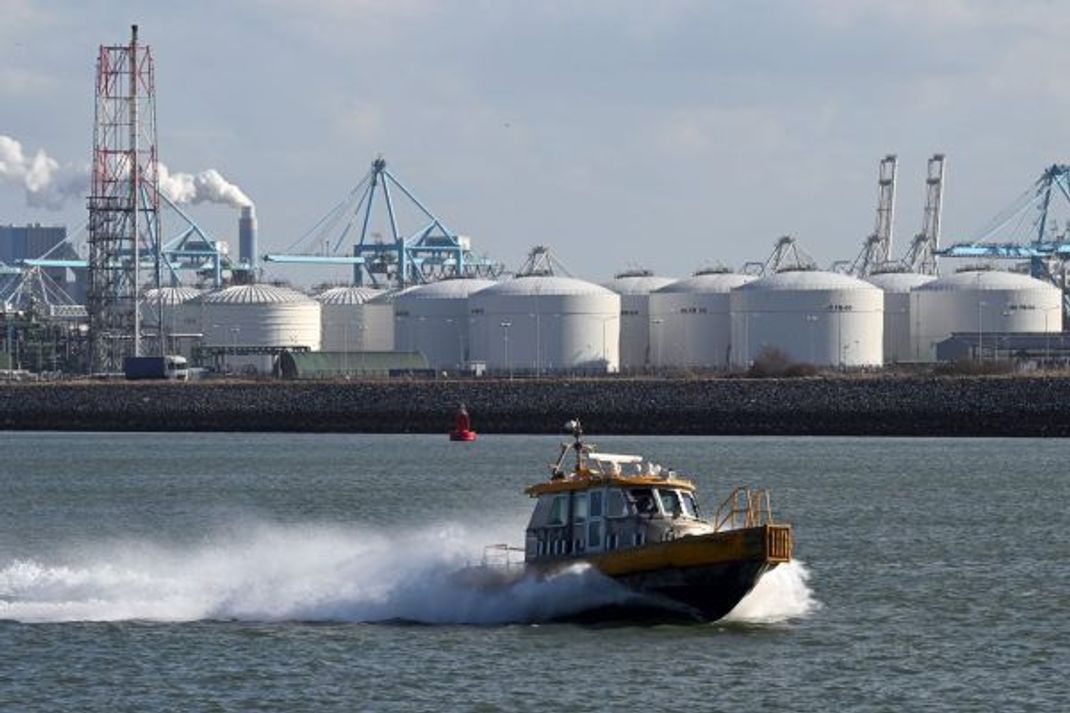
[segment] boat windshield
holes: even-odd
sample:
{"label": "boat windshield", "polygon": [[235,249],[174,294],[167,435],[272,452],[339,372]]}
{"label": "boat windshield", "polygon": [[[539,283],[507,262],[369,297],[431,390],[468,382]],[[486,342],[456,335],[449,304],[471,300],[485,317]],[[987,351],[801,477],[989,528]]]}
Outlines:
{"label": "boat windshield", "polygon": [[681,501],[683,506],[683,511],[686,516],[693,518],[698,518],[698,510],[697,505],[692,494],[687,492],[683,492]]}
{"label": "boat windshield", "polygon": [[664,489],[658,489],[658,494],[661,501],[662,511],[667,515],[673,517],[678,517],[683,511],[678,493],[674,490]]}
{"label": "boat windshield", "polygon": [[658,514],[658,509],[653,492],[650,488],[634,488],[629,490],[629,495],[636,512],[640,515],[654,515]]}
{"label": "boat windshield", "polygon": [[548,519],[547,524],[552,526],[565,524],[567,518],[568,496],[556,496],[553,501],[550,515]]}

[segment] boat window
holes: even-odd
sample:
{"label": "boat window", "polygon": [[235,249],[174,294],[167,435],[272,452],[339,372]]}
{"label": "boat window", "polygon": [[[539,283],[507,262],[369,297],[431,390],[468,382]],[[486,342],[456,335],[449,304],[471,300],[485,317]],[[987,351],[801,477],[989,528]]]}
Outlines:
{"label": "boat window", "polygon": [[591,491],[589,494],[589,516],[592,518],[599,518],[603,516],[603,495],[602,491]]}
{"label": "boat window", "polygon": [[567,508],[568,500],[567,496],[560,495],[555,497],[547,523],[552,526],[557,525],[564,525],[567,518]]}
{"label": "boat window", "polygon": [[626,516],[628,514],[627,507],[623,492],[617,489],[611,489],[608,491],[607,512],[607,517],[614,518]]}
{"label": "boat window", "polygon": [[692,494],[688,492],[682,492],[681,496],[684,514],[689,517],[696,518],[698,517],[698,512],[697,505]]}
{"label": "boat window", "polygon": [[602,533],[602,521],[591,521],[588,526],[588,543],[590,548],[595,549],[601,547]]}
{"label": "boat window", "polygon": [[586,493],[578,493],[574,495],[573,508],[573,521],[576,523],[582,523],[586,521],[588,513],[588,502]]}
{"label": "boat window", "polygon": [[679,516],[682,512],[682,508],[678,494],[675,490],[659,489],[658,494],[661,501],[663,512],[667,515],[674,517]]}
{"label": "boat window", "polygon": [[658,509],[652,489],[646,488],[637,488],[629,490],[629,494],[636,511],[639,515],[657,515]]}

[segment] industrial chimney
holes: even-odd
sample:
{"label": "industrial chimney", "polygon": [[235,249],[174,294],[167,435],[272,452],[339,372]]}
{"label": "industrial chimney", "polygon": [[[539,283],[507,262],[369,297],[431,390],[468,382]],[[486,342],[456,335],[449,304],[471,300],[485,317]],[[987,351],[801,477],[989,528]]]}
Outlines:
{"label": "industrial chimney", "polygon": [[254,206],[242,206],[239,221],[239,260],[241,264],[249,269],[255,269],[257,261],[257,225]]}

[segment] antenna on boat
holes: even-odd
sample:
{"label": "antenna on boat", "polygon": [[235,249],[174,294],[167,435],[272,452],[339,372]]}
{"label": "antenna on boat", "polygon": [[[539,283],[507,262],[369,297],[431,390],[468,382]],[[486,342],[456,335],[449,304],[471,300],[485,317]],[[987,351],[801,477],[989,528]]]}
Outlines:
{"label": "antenna on boat", "polygon": [[586,449],[582,439],[583,435],[582,423],[578,419],[573,419],[566,423],[566,430],[574,435],[574,442],[572,446],[576,456],[576,461],[575,472],[578,473],[582,471],[583,467],[583,455]]}
{"label": "antenna on boat", "polygon": [[583,433],[582,425],[578,419],[572,419],[565,423],[564,428],[565,432],[572,434],[574,438],[574,443],[561,443],[561,452],[557,461],[554,465],[550,466],[552,479],[565,478],[565,473],[562,467],[564,459],[569,450],[574,450],[576,455],[576,461],[575,472],[578,473],[583,469],[583,455],[587,448],[582,439]]}

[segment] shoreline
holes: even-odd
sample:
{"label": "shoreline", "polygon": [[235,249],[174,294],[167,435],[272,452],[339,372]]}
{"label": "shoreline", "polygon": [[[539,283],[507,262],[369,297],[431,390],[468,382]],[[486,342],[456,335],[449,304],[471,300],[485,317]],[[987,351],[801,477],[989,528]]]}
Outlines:
{"label": "shoreline", "polygon": [[754,435],[811,436],[1070,437],[1070,376],[990,376],[968,377],[900,376],[826,376],[788,379],[589,379],[284,382],[218,381],[182,383],[152,382],[50,382],[0,385],[0,429],[14,431],[358,432],[371,433],[446,433],[458,402],[467,403],[478,433],[558,434],[565,420],[578,416],[590,433],[632,435]]}

